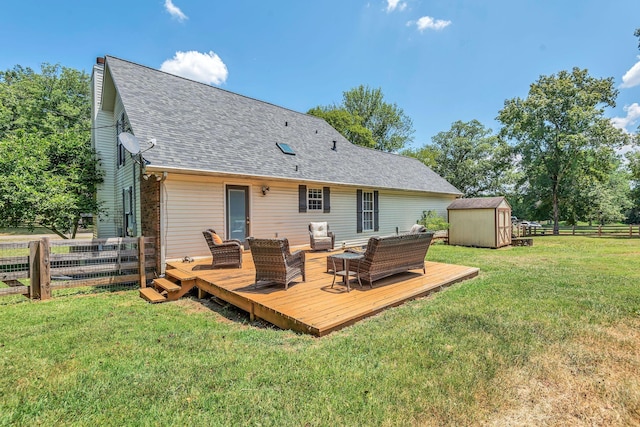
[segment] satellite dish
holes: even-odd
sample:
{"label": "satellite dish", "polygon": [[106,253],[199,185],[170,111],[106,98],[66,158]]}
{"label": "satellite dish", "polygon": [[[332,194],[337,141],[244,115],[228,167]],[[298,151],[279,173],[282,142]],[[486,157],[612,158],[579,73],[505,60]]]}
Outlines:
{"label": "satellite dish", "polygon": [[123,132],[118,135],[119,141],[124,147],[127,151],[134,155],[138,154],[140,151],[140,145],[138,139],[132,134],[127,132]]}

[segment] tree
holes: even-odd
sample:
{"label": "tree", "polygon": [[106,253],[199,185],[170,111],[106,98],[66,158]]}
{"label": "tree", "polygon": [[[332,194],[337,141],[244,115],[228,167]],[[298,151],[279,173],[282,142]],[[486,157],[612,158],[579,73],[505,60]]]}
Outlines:
{"label": "tree", "polygon": [[633,201],[633,205],[627,214],[627,221],[632,224],[636,223],[640,223],[640,152],[636,151],[626,153],[628,167],[630,172],[630,177],[632,186],[631,193],[631,200]]}
{"label": "tree", "polygon": [[94,197],[96,186],[102,179],[96,167],[97,160],[90,144],[90,91],[89,78],[86,73],[57,65],[42,64],[40,75],[31,69],[18,66],[0,73],[0,225],[10,227],[40,225],[65,238],[69,231],[74,238],[83,213],[96,213],[99,207]]}
{"label": "tree", "polygon": [[353,143],[363,146],[370,147],[375,147],[376,143],[373,137],[371,130],[366,128],[362,124],[362,119],[358,116],[350,113],[343,108],[315,107],[307,112],[314,116],[322,118],[330,124],[334,128],[340,132],[343,136]]}
{"label": "tree", "polygon": [[450,130],[439,133],[432,138],[432,144],[428,145],[417,151],[406,151],[408,155],[419,158],[468,197],[499,195],[504,194],[513,175],[511,157],[511,150],[505,141],[492,134],[491,130],[485,128],[477,119],[469,122],[456,121],[452,124]]}
{"label": "tree", "polygon": [[579,182],[581,178],[590,176],[602,183],[609,177],[612,165],[606,160],[614,148],[623,146],[629,138],[622,131],[613,127],[609,119],[605,118],[603,106],[614,106],[618,91],[613,87],[613,78],[597,79],[589,76],[587,71],[575,67],[571,72],[561,71],[556,75],[542,76],[531,86],[527,99],[514,98],[506,101],[503,109],[499,112],[498,119],[503,125],[501,135],[516,141],[515,151],[520,158],[520,166],[531,194],[537,196],[538,213],[551,216],[554,223],[554,234],[558,234],[561,211],[570,201],[567,196],[571,183]]}
{"label": "tree", "polygon": [[411,119],[395,104],[390,104],[384,101],[384,97],[380,88],[374,89],[362,85],[349,91],[343,93],[343,99],[342,104],[325,107],[314,107],[307,113],[332,120],[328,122],[346,138],[356,144],[389,152],[395,152],[403,148],[407,143],[412,141],[413,128]]}
{"label": "tree", "polygon": [[611,172],[603,179],[591,174],[582,174],[577,176],[575,182],[569,182],[561,199],[566,200],[563,218],[571,225],[575,225],[579,221],[588,221],[590,225],[594,222],[600,224],[623,221],[632,205],[630,197],[630,185],[628,173],[622,166],[621,162],[617,157],[611,155]]}
{"label": "tree", "polygon": [[635,36],[639,38],[639,41],[638,48],[640,51],[640,28],[637,28],[634,33]]}

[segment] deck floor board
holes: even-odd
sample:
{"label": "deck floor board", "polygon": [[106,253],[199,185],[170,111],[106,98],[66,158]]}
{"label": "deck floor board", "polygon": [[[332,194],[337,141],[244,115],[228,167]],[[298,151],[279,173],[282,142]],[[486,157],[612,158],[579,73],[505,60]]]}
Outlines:
{"label": "deck floor board", "polygon": [[451,284],[478,276],[479,268],[425,261],[426,275],[419,269],[375,281],[372,288],[364,281],[361,289],[356,280],[351,279],[350,293],[339,277],[332,289],[333,274],[325,272],[327,252],[306,252],[306,282],[298,281],[290,284],[287,291],[283,286],[261,283],[255,286],[255,272],[250,252],[245,252],[242,269],[210,269],[211,261],[204,258],[193,263],[169,262],[167,268],[176,268],[196,276],[196,286],[221,290],[220,295],[227,295],[230,303],[242,308],[250,307],[265,320],[281,327],[287,327],[298,331],[321,336],[349,325],[359,320]]}

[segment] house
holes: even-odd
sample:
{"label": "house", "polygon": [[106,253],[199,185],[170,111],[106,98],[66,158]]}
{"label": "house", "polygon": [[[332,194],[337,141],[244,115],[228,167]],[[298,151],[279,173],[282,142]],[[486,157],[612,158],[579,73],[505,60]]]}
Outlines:
{"label": "house", "polygon": [[498,248],[512,244],[511,207],[505,197],[463,198],[455,200],[447,207],[449,224],[448,237],[448,242],[452,245],[492,248]]}
{"label": "house", "polygon": [[[313,221],[327,221],[336,236],[336,245],[362,243],[373,235],[383,235],[409,229],[425,210],[434,210],[445,217],[448,204],[462,194],[444,179],[415,159],[353,145],[322,119],[166,73],[110,56],[98,59],[93,71],[93,144],[99,155],[105,178],[96,195],[106,211],[95,222],[98,237],[136,235],[155,236],[160,250],[160,266],[167,260],[210,255],[201,231],[211,227],[225,238],[268,237],[288,237],[291,246],[309,245],[308,224]],[[124,132],[132,133],[139,144],[140,154],[131,155],[125,141],[117,136]]]}

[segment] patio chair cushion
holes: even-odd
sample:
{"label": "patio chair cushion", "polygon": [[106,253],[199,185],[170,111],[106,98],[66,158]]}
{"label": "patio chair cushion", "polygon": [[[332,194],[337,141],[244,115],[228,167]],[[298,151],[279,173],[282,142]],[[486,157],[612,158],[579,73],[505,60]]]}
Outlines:
{"label": "patio chair cushion", "polygon": [[332,238],[328,236],[326,237],[320,237],[314,238],[315,244],[326,244],[331,245],[332,239]]}
{"label": "patio chair cushion", "polygon": [[224,242],[223,241],[221,237],[215,233],[212,232],[211,234],[215,244],[220,245]]}
{"label": "patio chair cushion", "polygon": [[310,228],[313,235],[314,239],[323,238],[328,236],[327,232],[328,228],[327,223],[325,222],[311,222],[310,224]]}

